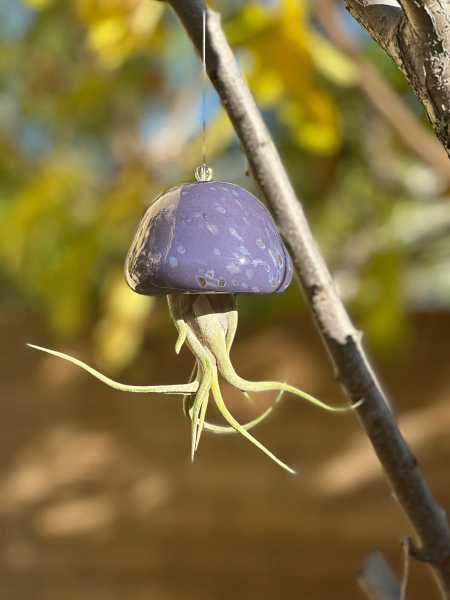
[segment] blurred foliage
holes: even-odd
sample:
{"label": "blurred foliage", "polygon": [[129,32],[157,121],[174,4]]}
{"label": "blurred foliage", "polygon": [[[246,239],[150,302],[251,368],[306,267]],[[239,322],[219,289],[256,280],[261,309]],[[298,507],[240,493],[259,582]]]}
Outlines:
{"label": "blurred foliage", "polygon": [[[0,3],[0,234],[0,279],[3,322],[15,318],[26,309],[42,315],[55,335],[69,337],[91,332],[99,361],[110,372],[125,367],[139,349],[154,301],[134,295],[127,289],[120,270],[135,227],[145,207],[164,189],[189,178],[201,158],[201,69],[187,36],[165,4],[151,0],[20,0]],[[223,14],[224,26],[243,72],[254,93],[313,224],[314,231],[344,297],[375,351],[388,351],[404,340],[410,310],[448,310],[450,303],[449,264],[450,242],[444,235],[450,226],[450,201],[443,196],[444,186],[436,174],[405,149],[357,90],[354,66],[329,43],[314,23],[305,0],[217,0],[211,4]],[[207,88],[208,158],[217,179],[232,180],[256,192],[253,183],[245,177],[246,164],[227,118],[212,88]],[[299,309],[299,292],[294,288],[278,298],[243,298],[243,316],[252,327],[265,320],[287,319]],[[422,113],[401,74],[377,46],[362,36],[357,40],[361,51],[389,81],[419,118]]]}

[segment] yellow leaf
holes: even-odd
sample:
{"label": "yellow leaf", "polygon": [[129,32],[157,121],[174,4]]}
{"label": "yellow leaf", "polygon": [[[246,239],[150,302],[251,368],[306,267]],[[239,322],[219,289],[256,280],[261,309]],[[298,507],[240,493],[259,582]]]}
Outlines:
{"label": "yellow leaf", "polygon": [[[258,101],[265,107],[275,108],[280,118],[288,127],[295,142],[313,152],[322,154],[336,151],[340,143],[340,134],[338,112],[332,97],[317,82],[312,50],[316,39],[310,32],[306,11],[306,4],[301,0],[281,0],[278,4],[269,8],[255,3],[249,4],[229,26],[231,37],[234,42],[245,46],[246,50],[253,53],[253,60],[247,62],[246,78]],[[319,50],[323,63],[325,59],[330,60],[330,48],[320,45]],[[337,67],[341,67],[345,59],[339,56]],[[348,68],[344,76],[351,77]]]}
{"label": "yellow leaf", "polygon": [[118,67],[130,56],[137,51],[141,51],[149,47],[150,41],[164,11],[164,3],[153,0],[74,0],[79,18],[88,27],[87,41],[88,45],[95,53],[101,65],[108,69],[114,69]]}
{"label": "yellow leaf", "polygon": [[96,360],[101,369],[111,373],[120,371],[132,361],[139,349],[145,333],[144,324],[150,313],[155,301],[155,297],[143,296],[132,292],[125,282],[122,270],[113,276],[106,289],[105,313],[95,328],[94,337]]}
{"label": "yellow leaf", "polygon": [[23,0],[25,4],[29,5],[33,8],[40,10],[47,8],[49,6],[53,3],[53,0]]}
{"label": "yellow leaf", "polygon": [[356,85],[358,78],[357,70],[351,61],[325,38],[316,34],[311,37],[311,54],[313,62],[318,71],[331,81],[339,85],[347,87]]}

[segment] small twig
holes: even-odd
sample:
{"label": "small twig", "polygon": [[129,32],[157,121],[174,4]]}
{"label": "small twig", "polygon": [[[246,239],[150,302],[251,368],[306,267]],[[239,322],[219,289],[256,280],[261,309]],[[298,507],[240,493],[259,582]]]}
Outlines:
{"label": "small twig", "polygon": [[410,559],[411,555],[410,551],[411,547],[411,541],[408,536],[404,536],[402,540],[403,556],[403,574],[401,587],[401,591],[400,595],[399,600],[406,600],[406,591],[409,578]]}
{"label": "small twig", "polygon": [[374,550],[367,556],[360,569],[357,575],[357,582],[363,592],[366,596],[368,600],[406,600],[406,598],[400,596],[401,589],[396,577],[384,557],[380,550]]}

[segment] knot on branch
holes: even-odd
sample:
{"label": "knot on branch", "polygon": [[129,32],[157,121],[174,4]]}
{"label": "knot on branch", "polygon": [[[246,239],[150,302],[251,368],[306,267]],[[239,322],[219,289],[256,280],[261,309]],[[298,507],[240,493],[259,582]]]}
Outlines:
{"label": "knot on branch", "polygon": [[450,566],[450,548],[444,548],[446,549],[423,547],[419,548],[415,548],[411,540],[409,540],[409,553],[417,560],[421,562],[432,563],[430,564],[439,565],[448,569]]}

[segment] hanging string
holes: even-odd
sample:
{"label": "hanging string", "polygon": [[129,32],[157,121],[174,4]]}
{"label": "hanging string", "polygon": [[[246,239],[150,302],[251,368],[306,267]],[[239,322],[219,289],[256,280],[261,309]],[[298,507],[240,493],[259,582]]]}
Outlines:
{"label": "hanging string", "polygon": [[202,135],[202,142],[203,160],[203,164],[206,164],[206,5],[204,2],[203,7],[203,13],[202,42],[202,128],[203,126]]}
{"label": "hanging string", "polygon": [[201,165],[196,169],[195,174],[197,181],[210,181],[212,178],[212,169],[206,165],[206,86],[207,82],[206,61],[206,25],[207,15],[206,2],[203,3],[202,18],[202,154],[203,160]]}

